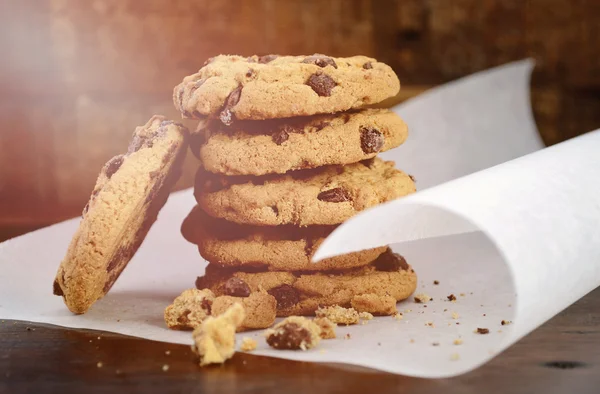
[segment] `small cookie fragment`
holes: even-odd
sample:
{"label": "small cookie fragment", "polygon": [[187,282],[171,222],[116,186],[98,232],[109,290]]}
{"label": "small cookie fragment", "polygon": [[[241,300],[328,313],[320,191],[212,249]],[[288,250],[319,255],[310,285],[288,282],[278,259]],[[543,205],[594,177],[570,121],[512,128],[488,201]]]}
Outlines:
{"label": "small cookie fragment", "polygon": [[192,351],[200,357],[200,366],[222,363],[232,357],[235,351],[235,336],[236,330],[242,323],[245,317],[244,309],[241,304],[235,303],[222,314],[216,317],[211,316],[206,319],[201,325],[194,329],[192,336],[194,341]]}
{"label": "small cookie fragment", "polygon": [[475,332],[478,334],[489,334],[489,329],[487,328],[477,328]]}
{"label": "small cookie fragment", "polygon": [[432,299],[428,294],[424,293],[419,293],[414,296],[414,301],[417,303],[424,303],[428,302]]}
{"label": "small cookie fragment", "polygon": [[328,318],[332,323],[347,325],[358,324],[359,320],[359,313],[353,308],[344,308],[337,305],[326,307],[319,307],[315,312],[316,317],[324,318]]}
{"label": "small cookie fragment", "polygon": [[459,338],[458,338],[454,340],[453,343],[455,345],[461,345],[463,342],[463,340]]}
{"label": "small cookie fragment", "polygon": [[240,349],[242,351],[249,352],[255,350],[257,347],[257,341],[249,337],[244,337],[241,344]]}
{"label": "small cookie fragment", "polygon": [[322,339],[332,339],[336,338],[335,329],[337,325],[327,318],[325,317],[318,317],[312,321],[317,324],[321,329],[321,333],[320,335]]}
{"label": "small cookie fragment", "polygon": [[357,312],[368,312],[374,315],[392,315],[396,313],[396,300],[394,297],[386,295],[381,296],[376,294],[361,294],[353,297],[351,301],[351,305]]}
{"label": "small cookie fragment", "polygon": [[281,350],[307,350],[317,345],[321,338],[321,327],[314,322],[304,317],[296,316],[290,316],[279,323],[272,329],[267,330],[265,334],[267,343],[273,348]]}
{"label": "small cookie fragment", "polygon": [[447,296],[447,299],[452,302],[455,302],[457,299],[455,295],[453,294],[451,294]]}
{"label": "small cookie fragment", "polygon": [[277,303],[274,297],[264,292],[254,292],[248,297],[220,296],[215,298],[212,305],[212,314],[216,316],[226,311],[233,304],[238,303],[242,305],[245,311],[246,316],[242,323],[238,326],[237,331],[242,331],[267,328],[273,325],[276,317],[276,313]]}
{"label": "small cookie fragment", "polygon": [[367,312],[360,312],[359,314],[359,318],[363,320],[371,320],[373,319],[373,315],[371,313]]}
{"label": "small cookie fragment", "polygon": [[508,325],[512,323],[511,321],[503,320],[501,321],[501,325]]}
{"label": "small cookie fragment", "polygon": [[164,318],[167,325],[170,329],[184,330],[187,329],[193,329],[200,325],[211,313],[212,304],[215,298],[214,294],[211,290],[207,289],[200,290],[196,289],[188,289],[175,299],[173,303],[166,308],[164,312]]}

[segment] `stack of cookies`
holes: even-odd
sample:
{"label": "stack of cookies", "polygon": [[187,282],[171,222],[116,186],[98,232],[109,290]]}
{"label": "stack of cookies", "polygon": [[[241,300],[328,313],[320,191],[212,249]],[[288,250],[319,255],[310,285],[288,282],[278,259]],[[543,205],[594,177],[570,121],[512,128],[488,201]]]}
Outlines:
{"label": "stack of cookies", "polygon": [[407,127],[401,118],[389,110],[364,108],[397,94],[400,87],[398,78],[389,66],[367,57],[333,58],[322,55],[304,56],[271,56],[218,56],[207,61],[198,73],[187,77],[174,90],[174,104],[184,117],[198,119],[200,124],[190,137],[191,150],[201,160],[195,183],[195,196],[198,204],[184,221],[182,231],[185,238],[198,246],[200,255],[210,263],[196,283],[197,289],[209,289],[213,295],[245,298],[258,293],[276,299],[276,316],[311,315],[321,306],[340,305],[375,314],[387,315],[396,313],[396,302],[406,298],[416,289],[416,275],[404,259],[384,246],[311,263],[311,258],[321,242],[340,224],[360,211],[416,191],[412,178],[375,155],[403,144],[408,135]]}

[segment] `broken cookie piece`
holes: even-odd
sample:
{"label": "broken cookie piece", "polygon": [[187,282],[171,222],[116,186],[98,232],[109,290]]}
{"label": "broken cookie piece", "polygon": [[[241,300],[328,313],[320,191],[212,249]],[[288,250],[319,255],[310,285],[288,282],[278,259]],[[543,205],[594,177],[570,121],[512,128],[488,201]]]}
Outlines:
{"label": "broken cookie piece", "polygon": [[215,297],[212,291],[208,289],[199,290],[197,289],[188,289],[175,299],[173,303],[166,308],[164,312],[164,318],[167,325],[170,329],[179,329],[177,330],[193,329],[201,324],[211,313],[211,308]]}
{"label": "broken cookie piece", "polygon": [[249,337],[244,337],[241,344],[240,349],[242,351],[249,352],[255,350],[257,347],[257,341]]}
{"label": "broken cookie piece", "polygon": [[246,316],[243,322],[238,328],[238,332],[242,331],[267,328],[272,326],[275,321],[276,316],[277,302],[273,296],[265,292],[255,292],[246,297],[220,296],[215,298],[212,305],[212,314],[216,316],[222,313],[235,303],[240,303],[244,308]]}
{"label": "broken cookie piece", "polygon": [[392,315],[397,313],[396,306],[396,299],[392,296],[372,294],[361,294],[353,297],[351,301],[351,305],[357,312],[368,312],[374,315]]}
{"label": "broken cookie piece", "polygon": [[359,313],[353,308],[344,308],[337,305],[326,307],[320,307],[315,311],[315,315],[322,318],[323,317],[328,318],[332,322],[338,324],[350,325],[354,324],[358,324],[359,320]]}
{"label": "broken cookie piece", "polygon": [[211,316],[207,318],[194,330],[192,335],[194,342],[191,350],[200,357],[200,366],[211,364],[222,363],[233,356],[235,349],[235,336],[236,330],[242,323],[245,317],[244,307],[241,304],[235,303],[219,316],[215,317]]}
{"label": "broken cookie piece", "polygon": [[321,338],[321,328],[314,322],[304,317],[296,316],[291,316],[280,322],[272,329],[267,330],[265,334],[267,343],[273,348],[281,350],[307,350],[317,345]]}
{"label": "broken cookie piece", "polygon": [[336,338],[335,329],[337,325],[327,318],[325,317],[317,317],[312,321],[316,324],[321,328],[321,333],[320,335],[322,339],[332,339]]}

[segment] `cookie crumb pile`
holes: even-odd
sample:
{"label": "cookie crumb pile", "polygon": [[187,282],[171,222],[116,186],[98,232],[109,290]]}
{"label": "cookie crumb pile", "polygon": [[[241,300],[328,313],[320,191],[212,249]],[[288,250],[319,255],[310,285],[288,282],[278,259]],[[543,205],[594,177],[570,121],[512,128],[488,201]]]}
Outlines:
{"label": "cookie crumb pile", "polygon": [[191,136],[191,150],[200,161],[194,188],[197,203],[182,225],[182,236],[198,246],[200,255],[209,262],[204,275],[196,280],[197,289],[209,289],[217,296],[245,298],[262,290],[276,299],[274,313],[278,316],[314,315],[319,307],[352,306],[358,323],[358,312],[386,315],[395,314],[396,302],[408,298],[416,288],[416,274],[403,258],[384,246],[311,263],[312,256],[320,244],[338,225],[364,209],[415,192],[413,178],[394,167],[394,163],[379,159],[376,154],[400,146],[407,138],[408,128],[402,119],[389,109],[365,109],[366,104],[375,104],[398,93],[401,84],[390,67],[367,57],[334,58],[323,55],[301,56],[221,56],[208,60],[196,74],[186,77],[173,91],[173,101],[183,117],[199,120]]}

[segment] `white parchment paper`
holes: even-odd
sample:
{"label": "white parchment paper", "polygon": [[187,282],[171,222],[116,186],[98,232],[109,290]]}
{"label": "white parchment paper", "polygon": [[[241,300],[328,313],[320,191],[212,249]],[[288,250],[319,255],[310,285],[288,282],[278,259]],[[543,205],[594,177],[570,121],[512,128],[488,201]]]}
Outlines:
{"label": "white parchment paper", "polygon": [[[434,297],[428,304],[417,304],[411,299],[397,305],[404,318],[380,317],[364,325],[337,328],[338,339],[323,341],[316,350],[301,352],[269,350],[259,332],[241,334],[258,338],[257,354],[300,360],[354,364],[402,374],[427,377],[454,376],[477,367],[600,284],[600,132],[591,133],[551,148],[531,154],[542,147],[531,116],[528,85],[532,62],[522,61],[480,73],[433,90],[396,108],[410,126],[409,141],[398,149],[383,155],[417,178],[418,193],[363,212],[336,230],[317,252],[322,257],[392,242],[415,268],[419,276],[418,291]],[[99,329],[162,341],[191,344],[190,333],[166,330],[162,316],[164,308],[184,289],[192,287],[196,276],[203,273],[206,262],[199,257],[196,247],[186,242],[178,232],[182,221],[195,203],[190,189],[172,195],[136,256],[108,295],[97,303],[86,315],[74,316],[65,308],[61,298],[52,296],[52,280],[80,219],[70,220],[0,244],[0,318],[29,320],[71,327]],[[490,329],[486,336],[473,332],[478,327]],[[451,293],[458,298],[454,303],[447,300]],[[512,321],[510,325],[501,325],[501,320]]]}

